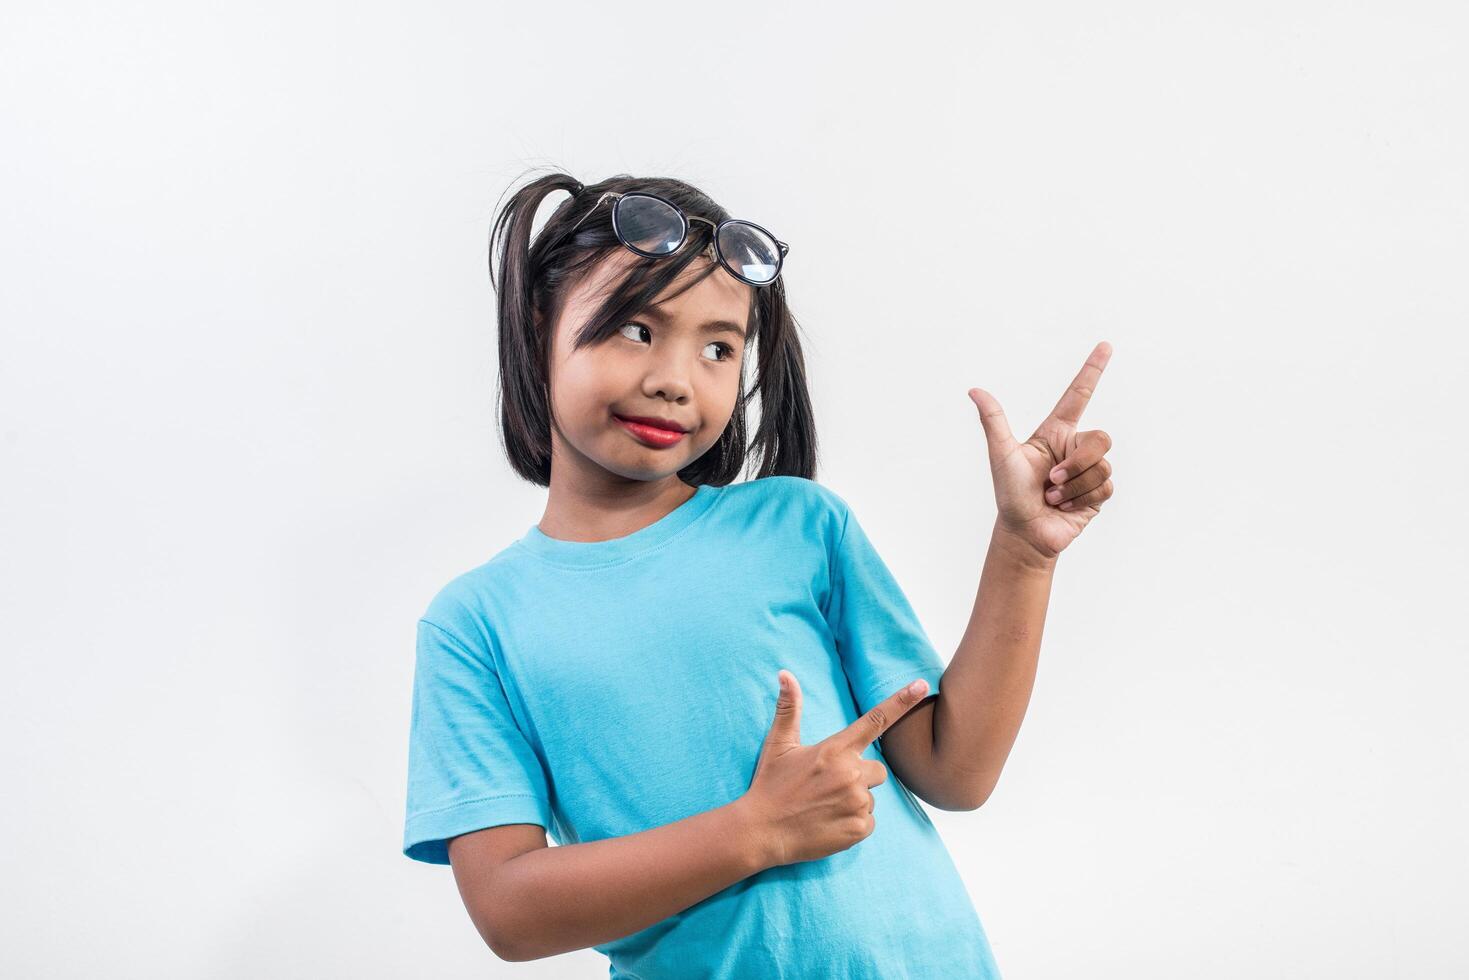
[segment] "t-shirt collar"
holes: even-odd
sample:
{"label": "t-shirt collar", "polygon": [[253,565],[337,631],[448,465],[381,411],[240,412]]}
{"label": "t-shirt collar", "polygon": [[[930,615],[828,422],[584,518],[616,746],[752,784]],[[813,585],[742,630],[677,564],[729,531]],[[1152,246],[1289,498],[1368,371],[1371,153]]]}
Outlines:
{"label": "t-shirt collar", "polygon": [[690,498],[655,522],[621,537],[601,541],[585,542],[563,540],[547,536],[535,523],[516,543],[532,553],[555,564],[578,567],[590,567],[616,563],[648,552],[664,544],[702,515],[716,501],[718,488],[708,484],[700,484]]}

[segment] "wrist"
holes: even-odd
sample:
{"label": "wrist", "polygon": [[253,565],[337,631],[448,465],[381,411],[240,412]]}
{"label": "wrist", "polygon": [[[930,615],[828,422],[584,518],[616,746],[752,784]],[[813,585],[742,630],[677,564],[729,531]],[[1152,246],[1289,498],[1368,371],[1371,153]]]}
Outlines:
{"label": "wrist", "polygon": [[992,533],[991,547],[1019,567],[1038,572],[1053,572],[1059,555],[1048,555],[1032,544],[1022,535],[1004,526],[997,520]]}
{"label": "wrist", "polygon": [[747,794],[727,804],[725,808],[728,821],[729,838],[738,853],[740,862],[747,870],[747,876],[758,873],[782,863],[775,851],[775,841],[765,821],[758,815]]}

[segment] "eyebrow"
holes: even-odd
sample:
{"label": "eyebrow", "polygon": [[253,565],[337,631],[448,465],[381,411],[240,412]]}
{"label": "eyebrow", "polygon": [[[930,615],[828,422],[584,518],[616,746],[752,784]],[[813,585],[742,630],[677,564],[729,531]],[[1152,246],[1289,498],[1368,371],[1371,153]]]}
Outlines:
{"label": "eyebrow", "polygon": [[[738,336],[743,340],[746,336],[744,328],[731,321],[722,319],[716,319],[704,323],[700,328],[704,333],[717,333],[721,332],[732,333]],[[654,307],[649,307],[646,311],[651,317],[665,323],[671,319],[668,315]]]}

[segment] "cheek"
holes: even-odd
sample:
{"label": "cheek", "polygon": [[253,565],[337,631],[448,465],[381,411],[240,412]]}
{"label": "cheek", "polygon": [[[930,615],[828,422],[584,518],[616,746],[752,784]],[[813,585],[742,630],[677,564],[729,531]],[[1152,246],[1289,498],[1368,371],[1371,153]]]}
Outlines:
{"label": "cheek", "polygon": [[734,414],[739,393],[740,379],[738,372],[733,372],[706,386],[701,395],[704,422],[708,430],[704,436],[709,439],[717,439],[726,427]]}
{"label": "cheek", "polygon": [[608,403],[605,397],[610,387],[608,373],[584,358],[574,358],[558,365],[553,374],[551,392],[554,405],[564,425],[576,426],[584,421],[590,412],[594,412],[600,406],[604,409]]}

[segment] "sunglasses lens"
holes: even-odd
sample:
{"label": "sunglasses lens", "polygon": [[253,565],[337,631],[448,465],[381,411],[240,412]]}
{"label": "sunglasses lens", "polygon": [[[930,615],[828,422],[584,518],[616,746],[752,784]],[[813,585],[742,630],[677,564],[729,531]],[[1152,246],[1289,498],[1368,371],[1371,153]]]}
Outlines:
{"label": "sunglasses lens", "polygon": [[736,220],[726,224],[720,232],[719,247],[727,263],[742,274],[746,279],[758,284],[769,283],[775,279],[780,267],[780,254],[777,243],[771,236],[752,224]]}
{"label": "sunglasses lens", "polygon": [[684,225],[679,213],[667,204],[651,196],[629,193],[618,199],[615,213],[617,229],[625,241],[638,251],[648,256],[662,256],[673,252],[681,245],[684,235]]}

